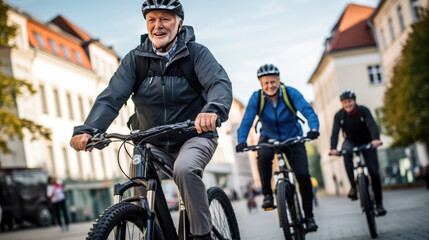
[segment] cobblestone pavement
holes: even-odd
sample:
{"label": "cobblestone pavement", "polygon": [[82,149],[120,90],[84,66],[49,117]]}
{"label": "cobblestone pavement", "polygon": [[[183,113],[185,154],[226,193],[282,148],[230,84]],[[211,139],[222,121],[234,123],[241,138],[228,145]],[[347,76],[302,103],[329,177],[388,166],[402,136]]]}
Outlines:
{"label": "cobblestone pavement", "polygon": [[[401,240],[407,239],[414,240],[429,240],[429,191],[423,188],[412,189],[388,191],[384,191],[384,205],[388,212],[386,216],[377,218],[378,238],[376,239]],[[319,205],[314,212],[316,221],[319,226],[318,232],[306,234],[307,239],[329,240],[344,239],[360,240],[371,239],[364,214],[361,211],[358,202],[351,202],[344,197],[328,196],[319,196]],[[247,240],[284,239],[282,231],[279,227],[277,213],[276,211],[272,211],[266,212],[261,209],[254,210],[250,213],[248,212],[244,201],[238,201],[233,203],[238,219],[242,239]],[[0,240],[48,239],[77,240],[84,239],[92,224],[89,221],[84,223],[72,224],[69,232],[62,233],[59,227],[39,228],[30,228],[8,232],[0,233]],[[259,196],[257,199],[259,206],[262,200]],[[177,212],[173,212],[173,217],[177,217]]]}

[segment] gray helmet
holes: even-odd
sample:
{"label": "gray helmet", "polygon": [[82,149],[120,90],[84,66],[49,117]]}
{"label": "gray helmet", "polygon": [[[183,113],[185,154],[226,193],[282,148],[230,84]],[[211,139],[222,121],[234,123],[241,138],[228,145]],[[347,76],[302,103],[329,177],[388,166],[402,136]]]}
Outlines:
{"label": "gray helmet", "polygon": [[257,74],[258,79],[264,76],[269,75],[274,75],[279,76],[280,74],[280,73],[277,67],[272,64],[265,64],[258,69]]}
{"label": "gray helmet", "polygon": [[345,99],[354,99],[354,100],[356,99],[356,95],[355,95],[354,91],[350,90],[347,90],[343,91],[340,95],[340,99],[341,101]]}
{"label": "gray helmet", "polygon": [[184,10],[182,4],[177,0],[145,0],[142,6],[142,13],[145,19],[146,19],[146,15],[149,11],[156,10],[165,10],[170,11],[176,14],[183,20],[184,20]]}

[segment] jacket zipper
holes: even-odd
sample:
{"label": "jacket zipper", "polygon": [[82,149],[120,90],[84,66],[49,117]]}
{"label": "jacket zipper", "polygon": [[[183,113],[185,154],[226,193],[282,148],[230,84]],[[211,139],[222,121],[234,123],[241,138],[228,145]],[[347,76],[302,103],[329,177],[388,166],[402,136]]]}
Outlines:
{"label": "jacket zipper", "polygon": [[[164,124],[167,124],[167,116],[166,101],[165,94],[166,96],[165,89],[165,81],[163,76],[161,76],[162,89],[163,93],[163,97],[164,111]],[[167,146],[166,146],[168,150],[169,145],[169,141],[168,134],[166,134],[167,136]]]}
{"label": "jacket zipper", "polygon": [[275,109],[273,105],[274,110],[275,114],[275,118],[277,130],[278,135],[279,139],[277,140],[281,141],[281,135],[278,121],[277,112],[277,107],[275,107]]}

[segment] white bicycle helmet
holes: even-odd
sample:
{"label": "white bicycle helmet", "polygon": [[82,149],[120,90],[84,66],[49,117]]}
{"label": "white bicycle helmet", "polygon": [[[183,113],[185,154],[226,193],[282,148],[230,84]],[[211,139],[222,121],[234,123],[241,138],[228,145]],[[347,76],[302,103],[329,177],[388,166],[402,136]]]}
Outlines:
{"label": "white bicycle helmet", "polygon": [[142,5],[142,13],[145,19],[146,19],[146,15],[149,11],[156,10],[165,10],[170,11],[176,14],[183,20],[184,20],[184,12],[183,5],[177,0],[146,0]]}
{"label": "white bicycle helmet", "polygon": [[265,64],[258,69],[257,74],[258,79],[264,76],[269,75],[274,75],[279,76],[280,74],[279,70],[278,69],[275,65],[271,64]]}

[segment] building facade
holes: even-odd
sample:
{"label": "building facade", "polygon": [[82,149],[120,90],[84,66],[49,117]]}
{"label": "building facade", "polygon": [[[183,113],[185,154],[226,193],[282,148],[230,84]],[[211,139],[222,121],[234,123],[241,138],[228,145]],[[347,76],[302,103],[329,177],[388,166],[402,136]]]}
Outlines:
{"label": "building facade", "polygon": [[[348,4],[337,22],[332,29],[330,37],[325,40],[325,50],[316,68],[309,81],[314,86],[315,99],[313,105],[319,117],[320,123],[320,136],[317,141],[317,147],[321,157],[321,165],[326,191],[331,194],[336,193],[346,194],[350,187],[342,158],[328,156],[331,147],[330,140],[333,124],[334,116],[342,107],[339,97],[340,93],[345,90],[353,90],[357,96],[357,103],[368,107],[375,118],[379,115],[379,109],[381,108],[383,95],[386,88],[382,72],[380,57],[378,53],[374,39],[371,34],[367,21],[374,9],[370,7],[353,4]],[[342,134],[340,134],[337,149],[340,149],[343,139]],[[382,136],[382,141],[386,142],[389,141],[386,136]]]}
{"label": "building facade", "polygon": [[[376,38],[379,52],[381,59],[382,67],[387,85],[390,86],[394,66],[401,56],[402,49],[409,35],[412,30],[411,25],[418,21],[422,13],[423,9],[428,7],[429,1],[425,0],[381,0],[369,20]],[[415,176],[420,172],[419,167],[425,167],[429,162],[427,150],[424,144],[417,143],[405,149],[407,157],[399,160],[393,164],[391,179],[396,179],[400,182],[412,182]]]}

